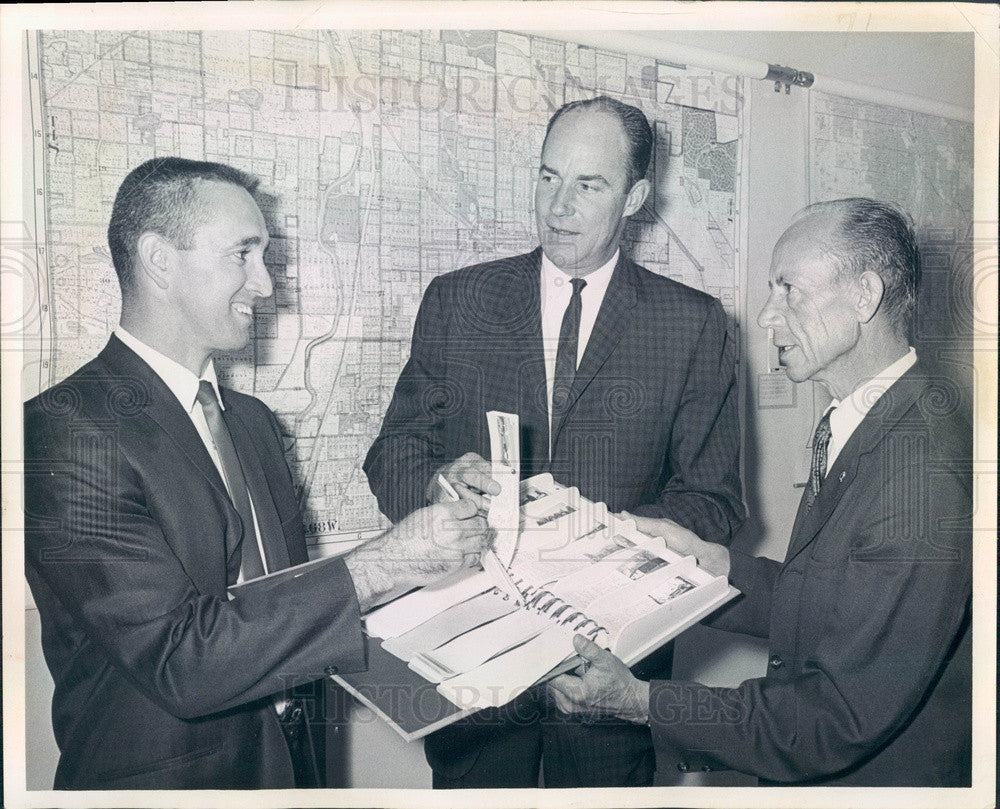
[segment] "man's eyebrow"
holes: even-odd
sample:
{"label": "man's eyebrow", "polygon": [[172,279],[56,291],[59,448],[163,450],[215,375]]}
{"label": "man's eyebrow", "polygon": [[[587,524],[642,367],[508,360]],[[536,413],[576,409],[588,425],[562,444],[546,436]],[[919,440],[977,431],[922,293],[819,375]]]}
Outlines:
{"label": "man's eyebrow", "polygon": [[259,236],[255,235],[246,237],[232,244],[231,248],[261,244],[264,240]]}
{"label": "man's eyebrow", "polygon": [[[600,182],[610,186],[610,182],[602,175],[596,174],[594,175],[584,175],[575,177],[575,181],[580,182]],[[558,171],[555,170],[543,163],[540,165],[540,172],[546,172],[557,176],[561,176]]]}

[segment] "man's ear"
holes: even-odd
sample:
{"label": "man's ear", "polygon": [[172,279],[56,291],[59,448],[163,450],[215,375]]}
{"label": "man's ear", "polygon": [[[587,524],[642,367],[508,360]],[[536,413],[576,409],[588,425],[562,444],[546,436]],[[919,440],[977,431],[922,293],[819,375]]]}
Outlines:
{"label": "man's ear", "polygon": [[863,323],[869,322],[879,309],[884,296],[884,283],[882,279],[875,271],[863,271],[857,280],[858,297],[856,305],[859,321]]}
{"label": "man's ear", "polygon": [[623,213],[623,217],[627,217],[633,215],[641,208],[649,194],[651,189],[651,183],[646,179],[641,179],[635,183],[627,195],[625,207]]}
{"label": "man's ear", "polygon": [[176,250],[164,237],[154,232],[148,231],[141,234],[137,242],[135,274],[144,277],[160,289],[167,289],[171,269]]}

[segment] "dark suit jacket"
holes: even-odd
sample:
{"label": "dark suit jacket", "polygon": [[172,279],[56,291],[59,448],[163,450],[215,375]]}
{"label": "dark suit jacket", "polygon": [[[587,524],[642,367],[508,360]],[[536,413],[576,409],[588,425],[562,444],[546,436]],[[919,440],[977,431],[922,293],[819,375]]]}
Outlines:
{"label": "dark suit jacket", "polygon": [[563,484],[577,486],[587,499],[606,502],[610,509],[671,518],[709,539],[727,544],[744,517],[738,460],[739,436],[733,350],[727,339],[725,315],[718,300],[645,269],[620,256],[573,384],[567,415],[561,426],[554,426],[553,461],[548,460],[549,432],[540,307],[540,248],[529,254],[473,266],[435,278],[426,289],[415,324],[410,358],[400,376],[380,432],[363,465],[383,513],[395,522],[426,503],[426,486],[437,468],[471,450],[489,459],[489,436],[485,413],[491,409],[516,413],[520,416],[522,476],[549,471]]}
{"label": "dark suit jacket", "polygon": [[[227,600],[225,546],[239,541],[243,527],[210,456],[176,397],[137,355],[113,337],[99,357],[25,406],[26,574],[42,619],[44,653],[55,682],[52,711],[55,734],[61,753],[54,786],[68,789],[293,787],[290,756],[269,695],[322,676],[328,665],[352,670],[364,666],[358,606],[352,582],[342,562],[333,559],[294,579]],[[308,561],[300,515],[275,416],[256,399],[223,389],[225,413],[250,490],[271,569]]]}
{"label": "dark suit jacket", "polygon": [[951,411],[955,403],[917,365],[895,383],[876,404],[838,455],[811,510],[800,507],[784,564],[732,552],[731,580],[745,595],[713,622],[715,626],[770,638],[767,675],[730,690],[676,682],[654,682],[651,689],[651,725],[657,750],[687,768],[734,768],[772,781],[875,786],[969,786],[971,774],[971,634],[968,623],[971,592],[971,429]]}

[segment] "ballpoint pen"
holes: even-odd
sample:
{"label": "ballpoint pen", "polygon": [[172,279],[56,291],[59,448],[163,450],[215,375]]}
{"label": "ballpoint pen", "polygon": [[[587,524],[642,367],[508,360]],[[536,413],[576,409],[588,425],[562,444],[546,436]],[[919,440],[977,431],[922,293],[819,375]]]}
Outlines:
{"label": "ballpoint pen", "polygon": [[[480,561],[486,571],[493,577],[499,588],[503,590],[519,604],[523,601],[523,596],[514,583],[509,572],[496,555],[491,546],[481,554]],[[460,499],[459,495],[452,485],[443,475],[439,474],[436,480],[450,500],[456,501]]]}

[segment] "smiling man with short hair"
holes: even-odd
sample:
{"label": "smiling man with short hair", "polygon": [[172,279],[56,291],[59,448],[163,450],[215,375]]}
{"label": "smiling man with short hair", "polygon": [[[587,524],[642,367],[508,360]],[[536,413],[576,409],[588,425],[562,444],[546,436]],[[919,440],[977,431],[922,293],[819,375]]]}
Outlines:
{"label": "smiling man with short hair", "polygon": [[414,587],[477,561],[488,541],[485,522],[469,502],[433,505],[339,558],[323,559],[292,576],[263,579],[229,599],[228,587],[308,561],[303,526],[277,419],[261,401],[219,386],[212,356],[245,346],[252,332],[254,307],[273,292],[264,258],[269,232],[254,197],[255,180],[225,165],[169,157],[150,160],[131,171],[117,193],[109,227],[109,243],[123,293],[121,322],[99,357],[25,405],[25,572],[41,617],[44,654],[54,680],[53,727],[60,750],[56,789],[207,789],[317,786],[322,763],[309,758],[302,708],[282,696],[284,690],[334,672],[365,667],[359,615],[398,588]]}

